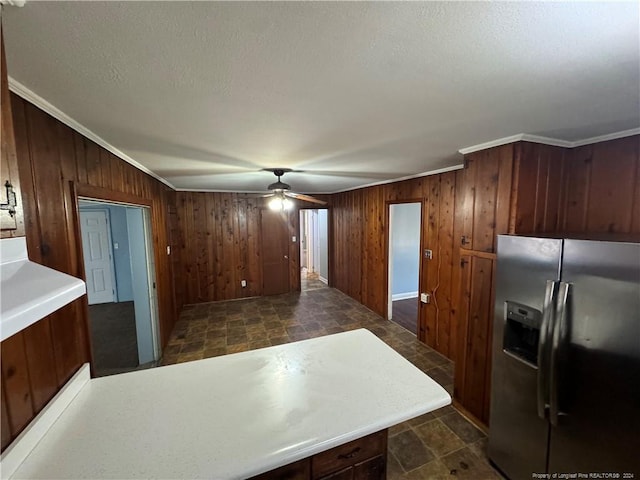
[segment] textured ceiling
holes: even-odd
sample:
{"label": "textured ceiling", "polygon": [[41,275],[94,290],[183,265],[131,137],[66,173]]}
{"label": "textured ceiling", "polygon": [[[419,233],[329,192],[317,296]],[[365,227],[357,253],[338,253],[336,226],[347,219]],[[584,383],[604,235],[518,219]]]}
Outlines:
{"label": "textured ceiling", "polygon": [[178,188],[206,190],[261,191],[275,179],[261,167],[287,167],[302,171],[284,176],[295,191],[310,193],[332,192],[461,164],[460,148],[523,132],[572,141],[640,127],[639,3],[437,2],[29,2],[22,8],[4,7],[3,20],[10,77]]}

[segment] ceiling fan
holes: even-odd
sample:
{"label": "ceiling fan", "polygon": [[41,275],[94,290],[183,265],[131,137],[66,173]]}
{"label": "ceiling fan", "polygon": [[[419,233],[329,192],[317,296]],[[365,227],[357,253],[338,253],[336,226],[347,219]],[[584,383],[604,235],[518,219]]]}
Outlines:
{"label": "ceiling fan", "polygon": [[269,207],[273,210],[288,210],[293,207],[293,203],[289,198],[297,199],[303,201],[326,206],[327,202],[320,200],[308,195],[292,192],[290,185],[281,181],[281,178],[285,173],[293,171],[291,169],[283,168],[274,168],[272,169],[266,168],[262,170],[273,172],[277,179],[277,181],[271,184],[267,188],[272,192],[262,196],[267,198],[272,197],[269,203]]}

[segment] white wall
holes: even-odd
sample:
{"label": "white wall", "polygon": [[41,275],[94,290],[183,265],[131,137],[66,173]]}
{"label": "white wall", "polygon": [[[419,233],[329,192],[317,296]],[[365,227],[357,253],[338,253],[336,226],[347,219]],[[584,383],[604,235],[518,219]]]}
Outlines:
{"label": "white wall", "polygon": [[154,353],[151,308],[149,296],[149,285],[143,215],[142,208],[126,208],[126,215],[129,238],[129,245],[131,257],[131,269],[136,327],[139,363],[143,364],[154,360]]}
{"label": "white wall", "polygon": [[390,213],[391,223],[390,228],[392,265],[391,269],[392,279],[392,294],[394,299],[407,298],[417,296],[419,281],[420,243],[421,203],[406,203],[390,205]]}
{"label": "white wall", "polygon": [[308,246],[307,245],[308,242],[307,237],[307,210],[299,210],[300,222],[300,237],[299,241],[300,249],[300,268],[308,268],[307,250]]}
{"label": "white wall", "polygon": [[324,209],[318,209],[318,232],[319,254],[319,274],[322,279],[328,280],[329,271],[328,270],[328,210]]}

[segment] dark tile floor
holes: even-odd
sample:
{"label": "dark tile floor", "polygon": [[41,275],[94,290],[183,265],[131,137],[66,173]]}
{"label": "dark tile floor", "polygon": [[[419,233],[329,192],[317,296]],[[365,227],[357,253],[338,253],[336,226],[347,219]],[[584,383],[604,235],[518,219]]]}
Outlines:
{"label": "dark tile floor", "polygon": [[328,288],[328,285],[321,281],[317,273],[309,273],[306,268],[301,268],[301,291],[314,290],[320,288]]}
{"label": "dark tile floor", "polygon": [[[351,298],[332,288],[322,286],[295,293],[276,296],[185,306],[165,350],[161,364],[166,365],[260,348],[361,328],[367,328],[452,393],[453,386],[453,364],[448,359],[416,340],[416,336],[395,323],[385,320]],[[452,407],[448,406],[392,427],[389,434],[388,479],[469,479],[480,480],[501,478],[489,465],[485,455],[486,436]]]}

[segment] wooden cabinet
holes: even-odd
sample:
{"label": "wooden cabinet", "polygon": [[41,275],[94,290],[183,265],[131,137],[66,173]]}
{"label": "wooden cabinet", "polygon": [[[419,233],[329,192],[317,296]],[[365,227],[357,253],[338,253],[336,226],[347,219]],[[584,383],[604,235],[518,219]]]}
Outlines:
{"label": "wooden cabinet", "polygon": [[348,467],[320,478],[319,480],[369,480],[382,479],[386,478],[386,457],[379,455]]}
{"label": "wooden cabinet", "polygon": [[15,139],[11,109],[10,95],[8,87],[8,78],[3,39],[1,45],[1,118],[0,135],[1,139],[0,192],[0,229],[2,238],[25,235],[22,211]]}
{"label": "wooden cabinet", "polygon": [[306,458],[297,462],[292,463],[257,476],[253,477],[249,480],[308,480],[310,477],[310,468],[311,463],[310,458]]}
{"label": "wooden cabinet", "polygon": [[347,443],[305,459],[293,463],[251,478],[253,480],[339,480],[384,480],[386,476],[387,440],[388,432],[386,429]]}
{"label": "wooden cabinet", "polygon": [[491,337],[493,318],[493,278],[495,267],[495,252],[497,234],[513,233],[516,201],[513,179],[519,177],[516,159],[520,148],[520,144],[509,144],[473,153],[465,157],[466,169],[460,173],[461,180],[456,193],[457,220],[455,231],[460,242],[457,249],[457,266],[453,275],[457,284],[454,288],[455,331],[456,347],[454,385],[454,402],[481,422],[487,424],[489,412],[489,384],[491,365]]}
{"label": "wooden cabinet", "polygon": [[459,351],[458,359],[455,364],[454,387],[454,398],[466,411],[484,423],[488,423],[491,363],[491,343],[493,319],[495,260],[495,254],[470,251],[461,249],[461,295],[459,307],[461,321],[458,327]]}
{"label": "wooden cabinet", "polygon": [[[374,434],[347,443],[312,457],[312,479],[337,478],[386,478],[382,476],[364,475],[366,471],[372,472],[376,471],[375,466],[380,464],[380,458],[383,466],[377,469],[385,472],[386,461],[387,431],[383,430]],[[360,476],[355,476],[358,471]]]}

